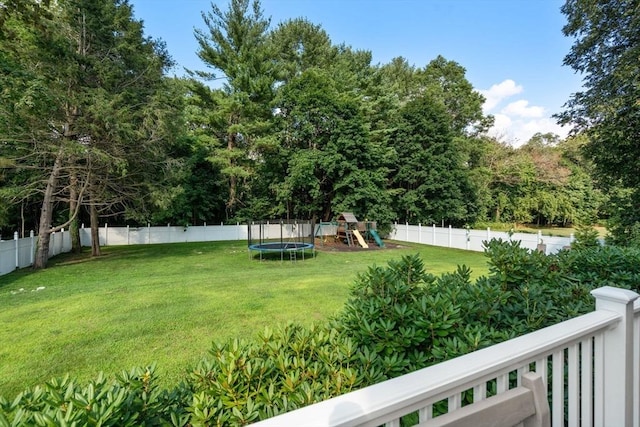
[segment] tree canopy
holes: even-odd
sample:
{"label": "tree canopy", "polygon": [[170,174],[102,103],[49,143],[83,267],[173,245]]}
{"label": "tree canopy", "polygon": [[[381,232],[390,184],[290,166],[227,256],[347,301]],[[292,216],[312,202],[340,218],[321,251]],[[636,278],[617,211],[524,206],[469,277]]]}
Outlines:
{"label": "tree canopy", "polygon": [[640,177],[638,166],[640,162],[640,106],[638,102],[640,95],[640,66],[638,59],[640,52],[640,3],[636,0],[567,0],[562,9],[567,18],[567,23],[563,29],[564,34],[573,38],[574,43],[564,62],[584,77],[584,90],[577,93],[567,102],[566,109],[560,116],[561,121],[575,124],[577,131],[586,133],[589,138],[584,151],[593,162],[601,185],[613,191],[619,187],[629,190],[621,192],[628,195],[624,204],[629,204],[632,208],[622,217],[616,214],[619,210],[615,207],[613,217],[618,241],[640,240],[640,209],[633,199],[639,200]]}
{"label": "tree canopy", "polygon": [[[172,64],[163,44],[147,36],[127,0],[110,0],[99,4],[87,0],[11,1],[0,12],[0,85],[0,199],[0,225],[2,231],[38,227],[41,237],[60,227],[88,221],[96,233],[99,221],[122,224],[157,223],[195,224],[296,217],[330,221],[345,210],[388,227],[393,221],[467,225],[505,221],[563,225],[596,220],[605,199],[592,183],[592,164],[579,147],[586,146],[595,162],[597,136],[613,135],[614,127],[599,127],[599,132],[562,141],[554,134],[536,135],[520,149],[501,142],[485,133],[494,120],[482,112],[483,96],[468,82],[464,66],[440,55],[425,64],[412,64],[400,56],[385,64],[373,64],[371,52],[334,42],[320,25],[298,17],[273,25],[258,0],[231,0],[225,8],[216,4],[202,14],[204,27],[194,32],[206,70],[190,70],[189,78],[168,78],[165,73]],[[635,181],[619,177],[621,198]],[[580,112],[577,96],[572,112]]]}

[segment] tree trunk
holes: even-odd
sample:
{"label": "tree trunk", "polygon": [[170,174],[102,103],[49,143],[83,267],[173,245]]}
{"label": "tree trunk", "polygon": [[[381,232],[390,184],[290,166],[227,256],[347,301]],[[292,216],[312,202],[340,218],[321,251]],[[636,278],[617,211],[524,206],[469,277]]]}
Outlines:
{"label": "tree trunk", "polygon": [[71,177],[70,194],[70,206],[69,213],[70,217],[69,220],[71,221],[69,228],[72,246],[72,253],[80,254],[82,250],[79,228],[79,223],[76,212],[78,208],[78,200],[77,177],[73,173]]}
{"label": "tree trunk", "polygon": [[92,195],[90,203],[90,211],[91,233],[91,244],[92,256],[100,256],[101,254],[99,239],[99,218],[93,195]]}
{"label": "tree trunk", "polygon": [[[230,155],[229,159],[230,165],[229,186],[229,197],[226,208],[227,218],[228,219],[233,216],[234,211],[236,202],[237,179],[233,170],[234,164],[233,157],[234,156]],[[227,148],[231,155],[233,150],[235,146],[234,139],[234,135],[229,132],[227,139],[228,144]]]}
{"label": "tree trunk", "polygon": [[37,248],[34,260],[33,269],[42,269],[46,268],[48,260],[52,223],[53,207],[53,195],[56,189],[61,168],[62,168],[62,150],[60,150],[57,155],[52,169],[48,179],[43,198],[39,224]]}

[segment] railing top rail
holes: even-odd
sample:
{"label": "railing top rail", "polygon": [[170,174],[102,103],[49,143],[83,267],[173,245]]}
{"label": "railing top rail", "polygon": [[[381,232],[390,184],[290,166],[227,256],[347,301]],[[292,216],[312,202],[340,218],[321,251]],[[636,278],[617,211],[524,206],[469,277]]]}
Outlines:
{"label": "railing top rail", "polygon": [[306,425],[312,419],[315,426],[334,426],[379,425],[390,419],[409,413],[422,407],[424,401],[449,393],[455,389],[467,389],[485,379],[490,379],[572,344],[606,329],[620,320],[621,316],[611,311],[598,310],[502,343],[473,352],[448,361],[313,405],[259,422],[256,426],[291,426]]}

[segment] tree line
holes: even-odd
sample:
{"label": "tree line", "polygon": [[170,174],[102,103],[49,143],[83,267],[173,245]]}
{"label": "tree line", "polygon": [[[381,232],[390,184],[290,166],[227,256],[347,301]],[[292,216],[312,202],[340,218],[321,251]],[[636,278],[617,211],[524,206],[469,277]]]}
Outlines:
{"label": "tree line", "polygon": [[[214,4],[202,14],[205,29],[195,30],[199,56],[208,66],[208,71],[190,70],[187,78],[169,76],[173,63],[163,43],[146,35],[127,0],[95,2],[88,0],[4,0],[0,9],[0,200],[0,225],[3,231],[38,229],[37,267],[45,266],[50,232],[66,227],[76,231],[79,223],[88,223],[96,235],[100,221],[119,224],[160,223],[193,224],[275,218],[305,218],[329,221],[343,210],[386,226],[394,221],[429,224],[475,225],[490,222],[531,222],[541,224],[590,224],[616,212],[604,210],[612,201],[612,194],[624,201],[634,183],[610,182],[604,193],[595,179],[611,168],[598,161],[599,134],[584,131],[564,140],[553,134],[537,134],[518,149],[486,134],[494,119],[482,113],[483,97],[466,79],[464,66],[440,56],[419,68],[400,56],[385,64],[372,64],[372,52],[334,43],[320,25],[298,17],[273,25],[257,0],[230,0],[225,10]],[[577,99],[561,120],[576,122]],[[571,8],[575,1],[568,1],[564,11],[570,20],[565,32],[571,36]],[[99,255],[98,238],[92,252]]]}

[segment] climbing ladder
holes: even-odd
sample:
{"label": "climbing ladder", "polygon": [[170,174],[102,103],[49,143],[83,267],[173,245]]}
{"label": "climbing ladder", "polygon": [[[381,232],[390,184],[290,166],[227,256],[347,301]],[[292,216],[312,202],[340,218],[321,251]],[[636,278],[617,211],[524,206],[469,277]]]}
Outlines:
{"label": "climbing ladder", "polygon": [[353,241],[353,231],[351,230],[346,230],[345,234],[346,236],[347,243],[349,247],[353,246],[354,242]]}

